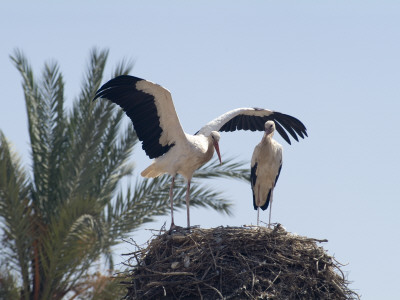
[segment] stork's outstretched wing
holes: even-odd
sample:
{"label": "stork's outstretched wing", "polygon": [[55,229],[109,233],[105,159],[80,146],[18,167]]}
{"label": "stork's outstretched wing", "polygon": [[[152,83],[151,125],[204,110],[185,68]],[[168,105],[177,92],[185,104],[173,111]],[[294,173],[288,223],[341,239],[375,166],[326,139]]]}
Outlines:
{"label": "stork's outstretched wing", "polygon": [[143,79],[127,75],[121,75],[105,83],[96,93],[94,100],[98,98],[105,98],[119,105],[125,112],[131,120],[140,141],[142,141],[142,148],[150,158],[155,158],[164,154],[179,141],[186,138],[177,115],[175,109],[170,92],[159,85]]}
{"label": "stork's outstretched wing", "polygon": [[307,134],[306,128],[302,122],[296,118],[289,115],[266,109],[254,108],[239,108],[228,112],[220,116],[208,123],[195,134],[200,134],[209,135],[211,131],[226,131],[224,132],[240,130],[263,131],[265,122],[269,120],[274,120],[276,127],[276,129],[285,141],[291,144],[290,139],[286,131],[298,142],[298,136],[304,138]]}

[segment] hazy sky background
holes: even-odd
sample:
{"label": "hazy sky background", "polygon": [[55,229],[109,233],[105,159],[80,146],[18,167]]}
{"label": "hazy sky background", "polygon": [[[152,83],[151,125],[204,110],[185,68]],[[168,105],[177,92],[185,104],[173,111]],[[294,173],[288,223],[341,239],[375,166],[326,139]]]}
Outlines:
{"label": "hazy sky background", "polygon": [[[21,155],[27,168],[30,160],[26,113],[20,76],[8,57],[16,47],[23,50],[29,59],[38,77],[41,73],[44,61],[57,60],[64,75],[69,108],[79,91],[92,47],[108,48],[110,53],[105,80],[110,78],[112,68],[123,58],[135,60],[134,75],[159,83],[170,90],[183,127],[189,133],[194,133],[204,124],[226,111],[240,107],[264,107],[292,115],[303,121],[308,128],[309,138],[288,145],[277,133],[274,138],[284,146],[283,168],[274,194],[273,221],[281,223],[288,231],[311,237],[330,240],[324,247],[342,263],[354,290],[361,294],[363,299],[393,299],[398,295],[400,239],[399,231],[400,187],[400,136],[398,127],[400,104],[400,1],[350,1],[146,1],[82,1],[7,1],[0,5],[0,84],[1,90],[0,127]],[[234,216],[226,217],[203,209],[191,210],[192,223],[207,228],[222,225],[239,226],[256,222],[256,213],[253,209],[250,186],[245,183],[215,179],[211,182],[234,202]],[[261,140],[262,132],[221,133],[220,146],[223,158],[232,157],[249,162],[255,145]],[[170,216],[166,216],[134,233],[134,238],[143,243],[151,234],[145,228],[159,228],[165,221],[170,222]],[[137,164],[135,176],[151,162],[138,146],[131,157]],[[178,225],[186,225],[185,210],[175,218]],[[118,249],[118,253],[125,253],[132,249],[124,243]],[[265,211],[261,216],[266,221],[269,215]]]}

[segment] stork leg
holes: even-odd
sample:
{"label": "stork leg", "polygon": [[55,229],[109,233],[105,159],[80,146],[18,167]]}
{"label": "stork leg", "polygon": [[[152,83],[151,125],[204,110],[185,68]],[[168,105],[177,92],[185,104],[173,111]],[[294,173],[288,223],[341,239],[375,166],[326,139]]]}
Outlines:
{"label": "stork leg", "polygon": [[173,208],[173,189],[175,178],[175,174],[172,178],[172,180],[169,193],[170,198],[171,212],[171,228],[175,227],[174,221]]}
{"label": "stork leg", "polygon": [[269,206],[270,204],[269,217],[269,221],[268,228],[272,227],[271,226],[271,213],[272,209],[273,195],[273,189],[271,192],[270,202]]}
{"label": "stork leg", "polygon": [[256,200],[257,210],[257,226],[259,226],[259,216],[260,208],[259,204],[260,206],[260,200],[259,202],[260,196],[260,186],[258,186],[257,189],[257,196]]}
{"label": "stork leg", "polygon": [[189,197],[190,191],[190,185],[191,181],[189,178],[187,185],[186,198],[187,214],[187,227],[190,228],[190,201]]}

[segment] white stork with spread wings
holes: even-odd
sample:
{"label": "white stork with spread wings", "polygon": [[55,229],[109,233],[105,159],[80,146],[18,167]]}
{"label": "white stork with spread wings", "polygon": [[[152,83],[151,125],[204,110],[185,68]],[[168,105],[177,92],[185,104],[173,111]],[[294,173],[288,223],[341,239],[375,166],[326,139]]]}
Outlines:
{"label": "white stork with spread wings", "polygon": [[211,159],[215,149],[221,162],[219,147],[220,131],[251,130],[264,130],[264,123],[268,120],[275,120],[278,131],[290,145],[290,140],[285,130],[298,142],[298,136],[304,138],[307,134],[305,126],[297,119],[291,116],[265,109],[253,108],[239,108],[228,112],[209,122],[194,135],[187,134],[183,130],[175,110],[170,91],[159,85],[143,79],[127,75],[121,75],[105,83],[96,93],[94,100],[98,98],[105,98],[119,105],[125,112],[132,122],[143,149],[150,158],[155,158],[152,164],[140,174],[145,177],[156,177],[166,173],[172,175],[172,181],[170,189],[171,213],[171,227],[174,227],[173,208],[173,187],[176,174],[181,174],[187,181],[186,203],[187,207],[187,224],[190,228],[189,199],[190,184],[193,172]]}

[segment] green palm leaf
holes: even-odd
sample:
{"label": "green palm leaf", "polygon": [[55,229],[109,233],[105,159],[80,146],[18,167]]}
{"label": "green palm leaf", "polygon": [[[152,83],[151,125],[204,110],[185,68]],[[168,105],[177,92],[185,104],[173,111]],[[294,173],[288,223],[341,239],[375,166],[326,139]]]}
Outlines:
{"label": "green palm leaf", "polygon": [[24,289],[28,289],[29,285],[29,260],[31,248],[31,238],[29,234],[31,230],[31,226],[29,218],[31,211],[29,192],[30,188],[28,178],[21,166],[19,157],[10,149],[10,145],[6,139],[2,131],[0,129],[0,208],[1,230],[3,233],[1,256],[6,258],[6,259],[12,267],[20,272]]}

